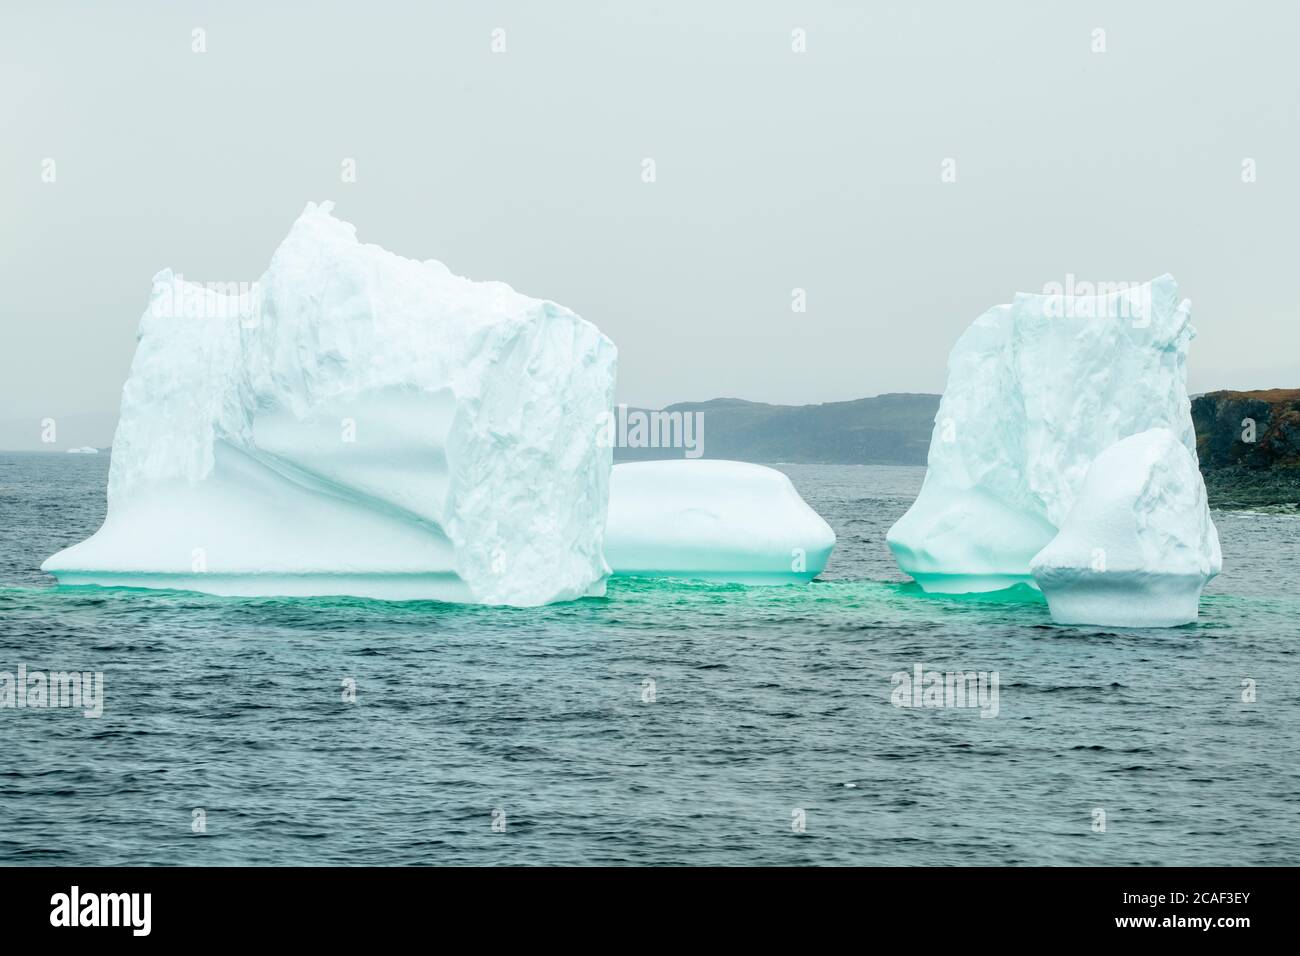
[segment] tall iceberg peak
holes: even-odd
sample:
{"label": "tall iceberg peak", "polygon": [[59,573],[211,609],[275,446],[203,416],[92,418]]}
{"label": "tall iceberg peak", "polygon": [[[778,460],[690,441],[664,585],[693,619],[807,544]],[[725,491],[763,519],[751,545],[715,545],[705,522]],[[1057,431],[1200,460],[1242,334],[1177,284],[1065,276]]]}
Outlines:
{"label": "tall iceberg peak", "polygon": [[1179,299],[1175,280],[1166,274],[1151,282],[1096,296],[1022,294],[980,316],[956,343],[949,358],[948,380],[936,419],[925,478],[919,497],[886,536],[898,564],[928,591],[963,592],[995,590],[1019,583],[1034,584],[1030,563],[1055,537],[1076,503],[1094,460],[1118,441],[1152,429],[1165,429],[1195,461],[1195,438],[1185,384],[1188,347],[1195,333],[1190,321],[1190,303]]}
{"label": "tall iceberg peak", "polygon": [[48,559],[43,566],[64,582],[173,587],[230,594],[339,594],[529,605],[602,593],[608,569],[602,555],[612,451],[598,440],[598,424],[612,404],[617,350],[597,328],[561,306],[522,295],[504,284],[459,278],[439,263],[410,260],[357,240],[354,227],[335,218],[328,204],[308,204],[255,286],[232,295],[192,285],[165,271],[155,277],[153,297],[144,315],[114,442],[105,525],[91,538]]}

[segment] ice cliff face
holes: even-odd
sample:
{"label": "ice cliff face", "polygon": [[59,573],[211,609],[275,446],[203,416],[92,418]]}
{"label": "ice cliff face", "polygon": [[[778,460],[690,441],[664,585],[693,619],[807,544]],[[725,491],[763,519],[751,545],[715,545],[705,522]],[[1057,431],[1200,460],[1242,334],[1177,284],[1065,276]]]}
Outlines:
{"label": "ice cliff face", "polygon": [[956,592],[985,591],[1033,581],[1029,562],[1053,540],[1075,504],[1091,465],[1101,453],[1120,440],[1153,428],[1166,429],[1195,460],[1195,439],[1185,386],[1187,349],[1193,336],[1189,303],[1179,300],[1174,279],[1166,275],[1147,284],[1100,296],[1076,297],[1018,294],[1011,304],[995,307],[976,320],[951,351],[946,389],[936,417],[925,481],[915,504],[890,530],[887,540],[900,566],[929,591]]}
{"label": "ice cliff face", "polygon": [[530,605],[602,592],[607,568],[602,557],[611,452],[598,441],[599,423],[612,404],[617,350],[595,327],[559,305],[523,296],[504,284],[461,279],[436,262],[409,260],[356,240],[354,227],[331,216],[331,204],[308,204],[254,289],[227,296],[181,282],[168,271],[158,274],[126,387],[110,472],[108,518],[96,536],[51,558],[43,566],[65,582],[175,587],[230,594],[350,594]]}
{"label": "ice cliff face", "polygon": [[1059,622],[1123,626],[1175,626],[1197,621],[1203,584],[1222,569],[1220,544],[1207,507],[1205,488],[1195,459],[1175,433],[1159,427],[1124,439],[1102,452],[1093,462],[1059,534],[1031,561],[1030,568],[1049,603],[1053,619]]}

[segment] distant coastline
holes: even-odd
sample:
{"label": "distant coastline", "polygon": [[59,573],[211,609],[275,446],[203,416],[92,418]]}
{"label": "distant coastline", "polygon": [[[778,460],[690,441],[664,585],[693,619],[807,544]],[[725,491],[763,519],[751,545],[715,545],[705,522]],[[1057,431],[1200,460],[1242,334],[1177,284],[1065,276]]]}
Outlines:
{"label": "distant coastline", "polygon": [[[614,456],[616,462],[698,457],[767,463],[925,466],[932,430],[941,395],[926,393],[889,393],[850,401],[791,406],[727,398],[673,404],[662,409],[625,408]],[[1300,513],[1300,389],[1209,392],[1191,399],[1198,455],[1213,507]],[[94,426],[97,437],[112,430],[112,418],[87,414],[60,420],[59,427],[75,434]],[[75,440],[42,447],[34,438],[5,451],[67,451],[84,443]],[[31,422],[0,422],[0,443],[11,443],[21,424],[23,434],[38,435]],[[635,427],[629,445],[625,417],[635,418],[642,413],[651,426],[638,443]],[[672,441],[671,427],[699,422],[699,434],[686,430],[688,449]],[[110,447],[87,440],[84,444],[107,453]]]}
{"label": "distant coastline", "polygon": [[[820,464],[925,465],[940,395],[925,393],[893,393],[853,401],[797,406],[776,405],[728,398],[671,405],[658,412],[703,416],[702,457],[769,463]],[[1218,391],[1196,396],[1191,405],[1202,474],[1205,478],[1211,504],[1216,507],[1290,512],[1300,511],[1300,388],[1248,391]],[[680,447],[617,447],[615,461],[634,461],[684,457]]]}
{"label": "distant coastline", "polygon": [[[728,398],[673,404],[661,410],[631,409],[631,413],[662,413],[703,416],[703,457],[767,463],[926,465],[932,427],[941,396],[927,393],[892,393],[849,401],[797,406],[779,405]],[[680,447],[615,447],[615,461],[634,461],[684,457]]]}

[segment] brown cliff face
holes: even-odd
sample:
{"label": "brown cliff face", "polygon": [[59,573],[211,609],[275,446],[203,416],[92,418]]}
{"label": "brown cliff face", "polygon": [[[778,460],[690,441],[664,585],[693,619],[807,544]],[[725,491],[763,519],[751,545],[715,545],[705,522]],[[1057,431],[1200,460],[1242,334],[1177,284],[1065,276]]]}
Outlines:
{"label": "brown cliff face", "polygon": [[1257,509],[1291,513],[1300,510],[1300,389],[1273,389],[1253,391],[1224,391],[1209,393],[1192,400],[1192,414],[1200,463],[1212,507]]}
{"label": "brown cliff face", "polygon": [[1200,396],[1192,402],[1192,416],[1197,438],[1197,449],[1202,471],[1207,473],[1224,468],[1249,469],[1300,468],[1300,389],[1272,389],[1256,391],[1219,391]]}

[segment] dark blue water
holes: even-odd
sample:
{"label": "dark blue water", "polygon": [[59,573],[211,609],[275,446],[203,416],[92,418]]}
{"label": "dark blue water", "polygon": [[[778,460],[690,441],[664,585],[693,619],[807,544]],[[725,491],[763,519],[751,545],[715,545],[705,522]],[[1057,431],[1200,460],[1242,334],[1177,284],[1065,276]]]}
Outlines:
{"label": "dark blue water", "polygon": [[[785,470],[840,537],[826,581],[780,589],[615,580],[606,598],[525,611],[352,600],[245,600],[159,592],[54,589],[37,568],[43,557],[92,533],[102,519],[108,456],[0,455],[0,669],[103,671],[106,691],[101,719],[68,709],[0,709],[0,862],[103,864],[804,864],[1294,864],[1300,857],[1300,518],[1217,513],[1226,572],[1209,587],[1198,626],[1148,631],[1053,626],[1041,600],[1007,603],[923,597],[896,572],[882,536],[918,490],[922,469],[792,465]],[[996,718],[972,709],[901,709],[890,704],[891,675],[920,663],[934,670],[998,671],[1001,694]],[[1242,702],[1242,680],[1256,681],[1257,700]],[[343,681],[356,681],[356,703],[343,702]],[[206,813],[206,833],[192,831],[196,808]],[[493,830],[494,811],[504,811],[504,833]]]}

